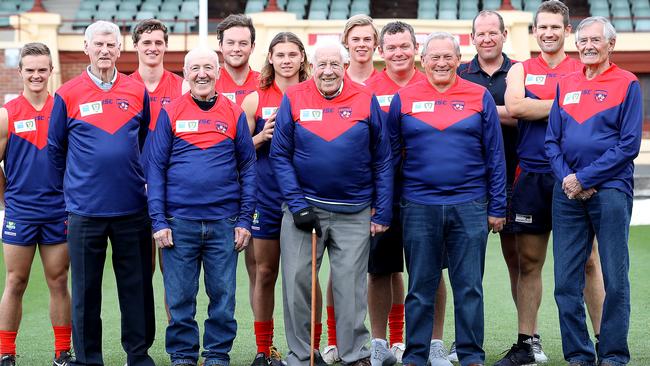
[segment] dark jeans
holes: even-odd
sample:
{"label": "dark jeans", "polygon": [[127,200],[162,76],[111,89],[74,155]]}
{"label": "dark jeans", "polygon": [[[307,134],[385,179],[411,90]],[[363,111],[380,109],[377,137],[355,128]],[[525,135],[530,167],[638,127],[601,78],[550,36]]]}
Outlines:
{"label": "dark jeans", "polygon": [[74,347],[77,360],[70,365],[103,365],[101,307],[103,269],[106,257],[106,252],[109,238],[112,246],[112,262],[116,278],[121,315],[121,343],[127,355],[128,366],[153,366],[155,362],[148,356],[148,350],[153,342],[155,334],[155,322],[151,273],[151,226],[146,210],[136,214],[116,217],[88,217],[70,214],[68,220],[68,241],[71,264],[72,292],[72,324]]}
{"label": "dark jeans", "polygon": [[598,360],[604,365],[622,366],[628,363],[630,359],[627,339],[630,319],[630,285],[628,275],[630,265],[628,247],[629,227],[632,209],[632,198],[624,193],[615,189],[601,189],[586,201],[568,199],[561,187],[561,183],[556,183],[553,198],[553,252],[555,264],[555,299],[558,307],[563,350],[565,359],[570,362],[582,362],[589,365],[596,362],[595,351],[587,330],[583,293],[585,285],[585,264],[591,253],[594,234],[597,237],[606,295],[604,300],[600,335]]}
{"label": "dark jeans", "polygon": [[209,299],[208,316],[204,325],[203,348],[202,355],[205,359],[205,366],[219,365],[224,366],[229,365],[229,353],[236,335],[237,325],[234,315],[235,307],[236,278],[238,253],[234,248],[234,231],[237,217],[210,221],[186,220],[175,218],[168,219],[173,238],[174,246],[161,250],[164,270],[163,275],[167,301],[171,318],[166,330],[166,349],[170,356],[172,364],[196,364],[199,354],[199,328],[195,320],[196,310],[196,297],[198,292],[201,267],[203,267],[205,287]]}
{"label": "dark jeans", "polygon": [[422,366],[427,363],[433,324],[435,296],[445,258],[449,261],[448,271],[453,292],[456,336],[456,348],[461,365],[484,362],[485,356],[482,346],[484,335],[484,322],[482,281],[488,232],[487,217],[487,203],[485,199],[462,204],[438,205],[422,205],[402,199],[401,214],[406,263],[409,276],[408,293],[405,301],[406,327],[406,348],[403,358],[403,365],[410,364]]}

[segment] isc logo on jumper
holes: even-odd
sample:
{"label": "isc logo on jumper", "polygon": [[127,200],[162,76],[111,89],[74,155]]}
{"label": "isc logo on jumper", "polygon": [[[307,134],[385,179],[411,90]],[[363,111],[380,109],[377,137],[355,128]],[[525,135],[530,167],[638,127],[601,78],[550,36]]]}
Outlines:
{"label": "isc logo on jumper", "polygon": [[15,121],[14,124],[14,128],[16,133],[21,133],[33,131],[36,131],[36,126],[35,119],[31,119],[29,120],[25,120]]}
{"label": "isc logo on jumper", "polygon": [[581,94],[580,90],[575,92],[571,92],[566,94],[563,101],[563,105],[574,104],[578,104],[580,101]]}
{"label": "isc logo on jumper", "polygon": [[79,105],[79,108],[81,116],[84,117],[90,115],[99,114],[103,113],[102,102],[100,101],[94,101],[96,102],[92,102]]}
{"label": "isc logo on jumper", "polygon": [[236,103],[236,94],[234,93],[222,93],[223,97],[224,96],[234,103]]}
{"label": "isc logo on jumper", "polygon": [[413,102],[412,107],[412,113],[427,112],[434,112],[435,105],[435,101],[422,101],[418,102]]}
{"label": "isc logo on jumper", "polygon": [[382,107],[386,107],[390,106],[391,103],[394,96],[395,95],[380,95],[376,97],[378,101],[380,106]]}
{"label": "isc logo on jumper", "polygon": [[176,123],[176,132],[197,132],[198,130],[198,124],[199,126],[198,120],[177,120]]}
{"label": "isc logo on jumper", "polygon": [[320,109],[301,109],[300,112],[300,120],[303,121],[322,121],[323,113],[324,112]]}
{"label": "isc logo on jumper", "polygon": [[547,75],[539,75],[528,74],[526,77],[525,81],[525,85],[544,85]]}
{"label": "isc logo on jumper", "polygon": [[278,107],[263,107],[262,110],[262,118],[265,119],[265,120],[270,118],[278,109]]}

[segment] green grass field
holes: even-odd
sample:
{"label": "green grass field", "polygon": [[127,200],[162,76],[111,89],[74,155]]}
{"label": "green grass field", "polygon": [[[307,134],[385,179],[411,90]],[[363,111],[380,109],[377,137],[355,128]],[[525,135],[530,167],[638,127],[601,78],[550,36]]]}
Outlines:
{"label": "green grass field", "polygon": [[[488,358],[486,363],[491,364],[498,359],[499,354],[508,348],[516,338],[516,313],[510,294],[506,268],[502,258],[497,236],[491,235],[489,241],[484,282],[485,302],[485,348]],[[648,272],[650,260],[650,226],[632,227],[630,241],[632,296],[632,312],[629,341],[632,358],[630,365],[650,365],[650,276]],[[48,313],[48,295],[39,258],[34,264],[29,286],[24,299],[23,319],[17,341],[18,365],[51,365],[53,342]],[[103,336],[105,365],[124,365],[125,357],[120,342],[120,317],[113,272],[108,260],[103,285]],[[236,318],[239,325],[238,335],[231,353],[232,365],[240,366],[249,365],[255,353],[255,347],[252,315],[248,299],[248,282],[242,255],[239,262]],[[553,296],[553,270],[552,253],[550,249],[544,271],[544,295],[539,315],[539,328],[543,338],[545,350],[551,360],[548,365],[563,365],[557,312]],[[156,341],[149,352],[158,365],[169,365],[169,360],[164,349],[164,340],[166,319],[162,300],[163,296],[161,273],[157,272],[154,279],[157,321]],[[276,289],[275,322],[276,326],[275,343],[282,352],[286,352],[282,318],[280,281]],[[449,345],[453,338],[453,319],[450,293],[448,301],[445,341]],[[198,317],[202,322],[207,311],[207,297],[202,292],[199,297]],[[322,283],[326,283],[327,272],[325,263],[321,276]],[[0,271],[0,283],[4,284],[5,271],[3,267]],[[324,333],[322,345],[326,342]]]}

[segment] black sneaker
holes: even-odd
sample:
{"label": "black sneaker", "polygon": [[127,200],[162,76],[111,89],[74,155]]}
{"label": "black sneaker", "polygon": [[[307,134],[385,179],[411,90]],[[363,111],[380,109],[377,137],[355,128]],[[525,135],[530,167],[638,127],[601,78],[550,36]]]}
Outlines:
{"label": "black sneaker", "polygon": [[265,354],[263,352],[259,352],[255,357],[255,358],[251,364],[251,366],[268,366],[269,364]]}
{"label": "black sneaker", "polygon": [[324,360],[318,350],[313,350],[314,354],[314,365],[317,366],[329,366]]}
{"label": "black sneaker", "polygon": [[511,348],[503,358],[495,363],[494,366],[536,366],[535,358],[531,347],[527,349],[522,346],[518,344],[514,344]]}
{"label": "black sneaker", "polygon": [[53,360],[53,366],[68,366],[73,359],[70,351],[64,351],[60,352],[59,357],[55,357]]}
{"label": "black sneaker", "polygon": [[15,357],[16,359],[15,355],[2,355],[0,359],[0,366],[15,366],[16,364]]}

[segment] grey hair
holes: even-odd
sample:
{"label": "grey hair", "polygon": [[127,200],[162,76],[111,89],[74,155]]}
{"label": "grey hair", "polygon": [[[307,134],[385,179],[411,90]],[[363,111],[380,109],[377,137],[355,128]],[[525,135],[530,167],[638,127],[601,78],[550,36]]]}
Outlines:
{"label": "grey hair", "polygon": [[580,32],[582,29],[595,23],[599,23],[603,24],[603,34],[608,41],[613,40],[611,39],[616,39],[616,30],[608,19],[604,17],[600,16],[593,16],[584,19],[580,22],[575,31],[575,39],[577,44],[580,37]]}
{"label": "grey hair", "polygon": [[312,65],[316,63],[316,55],[319,50],[325,48],[337,48],[339,51],[341,59],[344,64],[349,64],[349,58],[350,60],[349,54],[347,50],[343,44],[338,41],[328,39],[321,41],[317,42],[312,48],[309,54],[309,60]]}
{"label": "grey hair", "polygon": [[217,70],[219,69],[219,57],[217,53],[213,50],[207,47],[203,46],[198,47],[194,48],[187,53],[184,58],[184,71],[189,67],[189,63],[191,62],[193,58],[201,56],[207,56],[213,59]]}
{"label": "grey hair", "polygon": [[430,42],[435,39],[440,40],[448,39],[452,41],[457,56],[460,57],[461,53],[460,52],[460,46],[458,41],[455,36],[448,32],[434,32],[429,34],[423,44],[423,47],[421,53],[421,57],[425,57],[427,49]]}
{"label": "grey hair", "polygon": [[114,35],[119,48],[121,45],[121,40],[120,42],[121,34],[119,28],[116,24],[106,21],[100,20],[91,24],[86,28],[84,38],[86,43],[90,44],[93,38],[97,34],[110,34]]}

